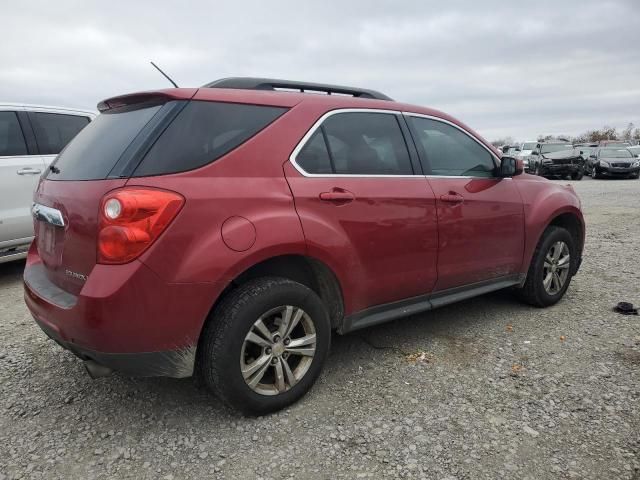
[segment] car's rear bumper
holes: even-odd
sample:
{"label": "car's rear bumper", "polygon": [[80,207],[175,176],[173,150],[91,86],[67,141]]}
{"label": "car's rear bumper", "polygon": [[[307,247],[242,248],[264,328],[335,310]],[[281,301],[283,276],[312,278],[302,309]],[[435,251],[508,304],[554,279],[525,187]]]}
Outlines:
{"label": "car's rear bumper", "polygon": [[147,377],[162,376],[179,378],[192,376],[195,363],[196,345],[175,350],[134,353],[109,353],[101,352],[82,347],[70,341],[65,341],[58,327],[34,316],[37,324],[50,338],[64,348],[72,352],[83,361],[91,360],[114,371],[118,371],[126,375],[137,377]]}
{"label": "car's rear bumper", "polygon": [[90,360],[133,376],[159,376],[184,377],[192,374],[199,335],[212,303],[213,284],[170,284],[165,282],[141,262],[136,261],[123,265],[95,265],[78,296],[63,291],[50,281],[33,246],[28,255],[24,278],[25,302],[35,320],[48,336],[83,359]]}

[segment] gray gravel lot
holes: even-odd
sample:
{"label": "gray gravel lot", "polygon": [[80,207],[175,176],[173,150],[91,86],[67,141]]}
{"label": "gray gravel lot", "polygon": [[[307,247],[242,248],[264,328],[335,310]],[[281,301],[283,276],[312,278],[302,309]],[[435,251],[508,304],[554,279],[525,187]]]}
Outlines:
{"label": "gray gravel lot", "polygon": [[584,181],[573,182],[583,201],[588,227],[585,260],[562,303],[543,311],[522,305],[504,291],[421,315],[333,339],[332,354],[319,382],[301,402],[278,414],[259,418],[243,418],[217,404],[216,400],[188,380],[126,378],[115,376],[92,381],[74,356],[48,340],[34,324],[22,301],[21,264],[0,265],[0,480],[8,478],[318,478],[539,479],[554,478],[640,479],[640,318],[612,313],[612,306],[623,299],[640,305],[640,181]]}

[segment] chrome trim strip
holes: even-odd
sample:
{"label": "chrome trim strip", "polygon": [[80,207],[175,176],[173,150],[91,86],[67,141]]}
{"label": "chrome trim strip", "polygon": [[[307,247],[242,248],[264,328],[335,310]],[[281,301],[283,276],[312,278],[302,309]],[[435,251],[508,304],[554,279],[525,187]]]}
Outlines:
{"label": "chrome trim strip", "polygon": [[289,157],[289,161],[299,173],[305,177],[314,178],[418,178],[422,179],[427,178],[454,178],[458,179],[491,178],[501,178],[499,177],[452,176],[426,175],[417,174],[411,175],[381,175],[369,174],[365,175],[359,174],[314,174],[306,172],[296,161],[297,156],[310,138],[327,118],[340,113],[382,113],[396,115],[400,115],[421,117],[430,119],[448,124],[456,128],[464,133],[488,151],[498,166],[500,162],[493,152],[488,148],[474,136],[457,125],[451,122],[441,118],[412,112],[403,112],[398,110],[384,109],[348,108],[344,109],[337,109],[327,112],[320,117],[298,143]]}
{"label": "chrome trim strip", "polygon": [[45,222],[55,226],[61,227],[65,227],[64,220],[62,214],[59,210],[36,203],[34,203],[31,209],[32,215],[36,220]]}

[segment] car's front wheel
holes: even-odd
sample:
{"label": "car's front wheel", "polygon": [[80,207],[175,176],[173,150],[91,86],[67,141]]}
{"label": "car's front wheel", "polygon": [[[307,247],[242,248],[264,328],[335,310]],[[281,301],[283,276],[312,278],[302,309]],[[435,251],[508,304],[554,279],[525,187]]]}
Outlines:
{"label": "car's front wheel", "polygon": [[265,414],[284,408],[302,397],[311,387],[320,373],[330,347],[331,327],[326,309],[317,294],[302,284],[284,278],[266,277],[250,281],[229,293],[214,310],[202,334],[199,350],[198,367],[204,382],[215,394],[229,406],[251,415]]}
{"label": "car's front wheel", "polygon": [[571,180],[578,181],[579,181],[583,178],[584,174],[584,170],[580,169],[571,174]]}
{"label": "car's front wheel", "polygon": [[578,260],[578,252],[574,239],[567,229],[556,226],[549,226],[545,231],[535,251],[529,268],[524,286],[518,290],[519,296],[524,302],[537,307],[546,307],[557,303],[564,295],[575,271]]}

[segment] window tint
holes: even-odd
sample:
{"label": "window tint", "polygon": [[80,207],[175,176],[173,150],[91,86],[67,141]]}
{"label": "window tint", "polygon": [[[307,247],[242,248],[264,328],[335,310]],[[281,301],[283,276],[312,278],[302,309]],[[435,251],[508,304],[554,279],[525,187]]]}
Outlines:
{"label": "window tint", "polygon": [[308,173],[315,174],[329,174],[333,173],[330,159],[324,137],[320,128],[312,136],[296,157],[296,161],[299,166]]}
{"label": "window tint", "polygon": [[15,112],[3,111],[0,114],[0,156],[6,156],[25,155],[28,153],[22,131]]}
{"label": "window tint", "polygon": [[214,161],[246,141],[285,112],[286,108],[240,104],[191,101],[180,113],[156,142],[134,172],[134,176],[145,176],[172,173],[194,169]]}
{"label": "window tint", "polygon": [[106,178],[122,154],[132,141],[162,106],[156,105],[144,108],[134,107],[128,107],[106,111],[100,115],[78,134],[62,153],[58,156],[54,163],[57,168],[56,172],[50,171],[47,178],[54,180],[89,180]]}
{"label": "window tint", "polygon": [[32,125],[40,153],[44,155],[51,154],[58,154],[89,122],[89,118],[84,116],[37,112],[27,112]]}
{"label": "window tint", "polygon": [[491,154],[475,140],[455,127],[439,121],[417,117],[411,117],[411,121],[428,162],[431,166],[431,174],[445,176],[461,176],[490,177],[494,176],[495,164]]}
{"label": "window tint", "polygon": [[331,116],[323,124],[327,137],[331,156],[336,174],[380,175],[412,175],[413,172],[406,144],[395,115],[378,113],[342,113]]}

